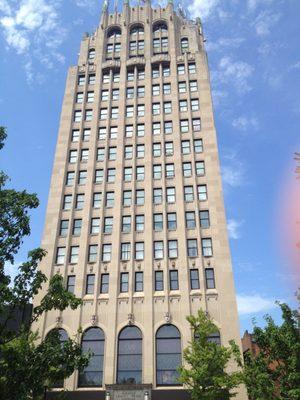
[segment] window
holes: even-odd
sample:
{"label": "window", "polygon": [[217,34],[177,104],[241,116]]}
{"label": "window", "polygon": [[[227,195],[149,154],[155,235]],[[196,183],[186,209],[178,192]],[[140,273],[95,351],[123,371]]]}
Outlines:
{"label": "window", "polygon": [[178,385],[179,374],[177,370],[181,363],[181,339],[180,334],[177,328],[173,325],[164,325],[159,328],[156,334],[156,381],[158,386],[165,386]]}
{"label": "window", "polygon": [[101,108],[100,111],[100,120],[106,120],[108,115],[108,109],[106,108]]}
{"label": "window", "polygon": [[187,100],[180,100],[179,103],[179,110],[180,112],[184,112],[188,111]]}
{"label": "window", "polygon": [[161,204],[162,202],[162,189],[160,188],[154,188],[153,191],[153,203],[156,204]]}
{"label": "window", "polygon": [[178,273],[178,271],[176,270],[171,270],[169,271],[170,281],[170,290],[179,290]]}
{"label": "window", "polygon": [[186,212],[185,215],[186,228],[189,229],[195,229],[196,227],[195,212],[191,211],[190,212]]}
{"label": "window", "polygon": [[143,272],[139,271],[141,272],[135,272],[135,292],[143,292]]}
{"label": "window", "polygon": [[100,293],[103,294],[107,294],[109,291],[109,275],[108,273],[105,273],[101,274]]}
{"label": "window", "polygon": [[160,122],[156,122],[152,124],[152,131],[153,135],[159,135],[161,132],[161,126]]}
{"label": "window", "polygon": [[197,257],[198,255],[197,239],[188,239],[187,242],[187,248],[188,256],[191,257]]}
{"label": "window", "polygon": [[159,66],[152,66],[152,78],[159,78],[160,75]]}
{"label": "window", "polygon": [[83,353],[93,353],[90,357],[88,365],[79,373],[78,387],[98,387],[102,386],[103,372],[104,346],[104,342],[105,338],[102,329],[96,327],[92,327],[85,331],[82,338],[82,347]]}
{"label": "window", "polygon": [[130,206],[132,202],[132,191],[130,190],[126,191],[123,191],[123,206]]}
{"label": "window", "polygon": [[189,162],[185,162],[182,164],[183,172],[183,176],[186,177],[191,177],[192,175],[192,164]]}
{"label": "window", "polygon": [[138,124],[137,127],[137,136],[139,137],[143,137],[145,133],[145,125],[143,124]]}
{"label": "window", "polygon": [[189,140],[184,140],[186,141],[181,141],[181,148],[182,154],[190,154],[191,151],[190,142]]}
{"label": "window", "polygon": [[100,127],[98,133],[98,139],[101,140],[105,140],[107,136],[107,128],[105,127]]}
{"label": "window", "polygon": [[131,145],[127,145],[126,147],[125,145],[124,152],[124,158],[127,159],[132,159],[133,155],[133,146]]}
{"label": "window", "polygon": [[139,98],[143,98],[145,95],[145,87],[143,86],[139,86],[137,89],[137,97]]}
{"label": "window", "polygon": [[153,143],[153,157],[160,157],[161,155],[161,144],[159,143]]}
{"label": "window", "polygon": [[180,75],[184,75],[185,73],[185,68],[184,64],[181,64],[177,65],[177,74]]}
{"label": "window", "polygon": [[206,288],[209,289],[215,289],[215,282],[214,269],[212,268],[207,268],[206,267],[205,272]]}
{"label": "window", "polygon": [[89,141],[90,137],[91,130],[89,129],[84,129],[83,132],[83,141]]}
{"label": "window", "polygon": [[133,117],[133,113],[134,109],[133,106],[129,105],[131,106],[126,106],[126,117]]}
{"label": "window", "polygon": [[79,171],[78,180],[78,184],[82,184],[81,185],[86,183],[87,175],[87,171],[85,170],[81,171]]}
{"label": "window", "polygon": [[130,87],[126,89],[126,97],[127,99],[131,99],[134,98],[134,88],[132,87]]}
{"label": "window", "polygon": [[102,247],[102,262],[107,262],[111,261],[111,244],[103,244]]}
{"label": "window", "polygon": [[154,214],[153,217],[153,225],[154,231],[162,231],[163,229],[163,214]]}
{"label": "window", "polygon": [[74,294],[75,288],[75,276],[73,275],[71,275],[67,277],[67,291]]}
{"label": "window", "polygon": [[185,81],[181,81],[183,82],[179,82],[178,85],[178,92],[181,93],[186,93],[187,90],[186,83]]}
{"label": "window", "polygon": [[120,72],[118,71],[114,71],[113,74],[113,82],[115,83],[119,83],[120,81]]}
{"label": "window", "polygon": [[133,137],[133,125],[126,125],[125,130],[125,137],[129,138],[132,137]]}
{"label": "window", "polygon": [[196,92],[198,90],[197,81],[189,81],[189,84],[190,92]]}
{"label": "window", "polygon": [[155,271],[155,291],[163,291],[164,289],[163,272],[164,271]]}
{"label": "window", "polygon": [[100,218],[92,218],[91,220],[90,233],[93,234],[99,234],[100,232]]}
{"label": "window", "polygon": [[60,265],[64,264],[65,260],[65,254],[66,248],[64,247],[59,247],[57,248],[56,257],[56,264]]}
{"label": "window", "polygon": [[95,170],[95,183],[99,183],[103,182],[103,175],[104,177],[103,169],[99,169]]}
{"label": "window", "polygon": [[127,81],[133,81],[134,79],[134,71],[130,70],[128,71],[127,72]]}
{"label": "window", "polygon": [[176,213],[167,213],[167,226],[168,230],[176,230],[177,228],[177,217]]}
{"label": "window", "polygon": [[115,147],[109,147],[108,152],[108,158],[109,160],[113,160],[113,161],[117,159],[117,148]]}
{"label": "window", "polygon": [[111,118],[114,119],[118,119],[119,115],[119,111],[118,107],[112,107],[111,110]]}
{"label": "window", "polygon": [[89,274],[88,276],[87,274],[86,283],[86,294],[94,294],[94,290],[95,276],[94,274]]}
{"label": "window", "polygon": [[173,142],[165,142],[165,155],[168,156],[172,156],[174,153]]}
{"label": "window", "polygon": [[163,259],[163,251],[164,253],[163,245],[163,241],[154,241],[154,259]]}
{"label": "window", "polygon": [[177,240],[169,240],[168,243],[168,257],[171,258],[177,258],[178,256],[178,245]]}
{"label": "window", "polygon": [[168,187],[166,190],[166,195],[167,203],[175,203],[175,187]]}
{"label": "window", "polygon": [[117,384],[140,384],[142,381],[142,335],[140,330],[135,326],[127,326],[120,332],[118,340],[118,351],[117,374]]}
{"label": "window", "polygon": [[95,262],[97,261],[97,257],[98,247],[97,245],[91,245],[89,246],[88,257],[88,261],[91,262]]}
{"label": "window", "polygon": [[69,210],[71,209],[72,201],[72,195],[65,195],[64,198],[63,205],[63,209],[65,210]]}
{"label": "window", "polygon": [[221,340],[220,333],[221,332],[217,331],[213,333],[208,336],[208,342],[214,343],[218,345],[221,345]]}
{"label": "window", "polygon": [[121,243],[121,261],[126,261],[130,260],[131,254],[131,244],[129,243]]}
{"label": "window", "polygon": [[139,181],[143,181],[145,176],[145,167],[143,166],[137,166],[136,169],[136,180]]}
{"label": "window", "polygon": [[111,234],[112,232],[114,218],[112,217],[105,217],[104,220],[104,230],[103,228],[104,233],[106,233]]}
{"label": "window", "polygon": [[199,278],[199,273],[198,269],[191,269],[190,272],[190,282],[191,290],[195,290],[200,289]]}
{"label": "window", "polygon": [[199,185],[197,186],[198,196],[198,200],[202,201],[206,201],[207,199],[207,186],[205,185]]}
{"label": "window", "polygon": [[80,86],[85,84],[85,76],[83,75],[79,75],[78,78],[78,85],[80,85]]}
{"label": "window", "polygon": [[91,85],[95,84],[96,78],[95,79],[95,74],[90,74],[88,77],[88,84]]}
{"label": "window", "polygon": [[83,103],[83,101],[84,97],[82,92],[78,93],[77,92],[76,99],[76,103]]}
{"label": "window", "polygon": [[116,126],[112,126],[114,127],[110,127],[110,139],[117,139],[117,137],[118,127]]}
{"label": "window", "polygon": [[69,155],[69,163],[76,163],[77,161],[77,150],[70,150]]}
{"label": "window", "polygon": [[102,82],[105,83],[109,83],[110,81],[110,76],[109,72],[104,72],[102,76]]}
{"label": "window", "polygon": [[94,92],[92,91],[88,92],[87,93],[87,102],[90,103],[94,102]]}
{"label": "window", "polygon": [[76,197],[76,201],[75,208],[78,210],[83,209],[84,203],[84,196],[86,195],[82,194],[77,194]]}
{"label": "window", "polygon": [[160,103],[153,103],[152,106],[152,114],[155,115],[159,115],[160,113]]}
{"label": "window", "polygon": [[202,244],[202,253],[204,257],[212,257],[213,255],[212,243],[212,239],[210,238],[206,238],[201,240]]}
{"label": "window", "polygon": [[124,181],[128,182],[132,180],[132,167],[125,167],[124,170]]}
{"label": "window", "polygon": [[135,218],[135,229],[137,232],[141,232],[144,231],[144,215],[136,215]]}
{"label": "window", "polygon": [[203,151],[203,144],[202,139],[198,139],[194,140],[194,152],[197,153],[202,153]]}
{"label": "window", "polygon": [[75,174],[75,172],[71,171],[69,172],[67,172],[66,181],[66,185],[70,186],[74,184]]}
{"label": "window", "polygon": [[166,95],[171,94],[171,85],[170,83],[166,83],[164,84],[163,85],[163,93]]}
{"label": "window", "polygon": [[81,160],[82,162],[86,162],[88,161],[89,151],[88,149],[82,149],[81,152]]}
{"label": "window", "polygon": [[135,260],[143,260],[144,258],[144,242],[136,242],[135,245]]}
{"label": "window", "polygon": [[144,189],[137,189],[136,192],[136,205],[144,205],[144,198],[145,194],[144,193]]}
{"label": "window", "polygon": [[174,164],[166,164],[165,169],[165,174],[166,178],[173,178],[175,175],[175,171]]}
{"label": "window", "polygon": [[129,288],[129,276],[128,272],[122,272],[120,278],[120,291],[121,293],[125,293],[128,292]]}
{"label": "window", "polygon": [[80,235],[82,226],[82,219],[74,219],[73,221],[73,225],[72,234],[75,235]]}
{"label": "window", "polygon": [[136,157],[139,158],[144,158],[145,154],[145,145],[143,144],[137,144],[136,149]]}
{"label": "window", "polygon": [[205,166],[204,161],[198,161],[195,163],[196,171],[196,175],[199,176],[204,176],[205,174]]}
{"label": "window", "polygon": [[189,124],[188,120],[180,120],[180,131],[181,133],[185,133],[189,131]]}
{"label": "window", "polygon": [[93,111],[91,110],[86,110],[85,113],[85,121],[91,121],[93,116]]}
{"label": "window", "polygon": [[173,126],[172,121],[167,121],[165,122],[164,123],[164,132],[167,136],[167,134],[172,134],[173,130]]}
{"label": "window", "polygon": [[122,219],[122,232],[127,233],[131,231],[131,216],[123,216]]}
{"label": "window", "polygon": [[140,118],[141,117],[145,116],[145,105],[143,104],[138,104],[137,107],[137,114]]}
{"label": "window", "polygon": [[166,77],[170,76],[170,66],[168,65],[163,65],[162,68],[163,76]]}
{"label": "window", "polygon": [[170,102],[164,102],[164,113],[166,114],[170,114],[172,111],[172,103]]}
{"label": "window", "polygon": [[95,208],[99,208],[101,207],[102,197],[102,193],[94,193],[93,196],[93,207]]}
{"label": "window", "polygon": [[194,63],[189,63],[188,66],[188,70],[189,74],[193,74],[196,73],[196,64]]}
{"label": "window", "polygon": [[157,85],[152,85],[152,96],[159,96],[160,94],[160,85],[156,84]]}
{"label": "window", "polygon": [[198,111],[199,109],[199,99],[191,99],[191,110],[194,111]]}
{"label": "window", "polygon": [[189,51],[189,45],[188,38],[182,38],[181,41],[181,52],[184,53]]}
{"label": "window", "polygon": [[138,76],[138,80],[144,80],[145,78],[145,70],[143,69],[138,69],[137,72]]}
{"label": "window", "polygon": [[119,100],[119,89],[113,89],[112,92],[112,100],[117,101],[115,100]]}
{"label": "window", "polygon": [[95,56],[95,49],[90,49],[88,55],[88,59],[90,60],[94,60]]}
{"label": "window", "polygon": [[105,203],[106,207],[110,208],[114,206],[114,192],[106,192],[106,199]]}
{"label": "window", "polygon": [[194,195],[193,186],[185,186],[184,189],[184,198],[185,202],[190,202],[194,200]]}
{"label": "window", "polygon": [[79,252],[79,246],[71,246],[70,249],[70,254],[69,261],[71,264],[76,263],[78,262]]}
{"label": "window", "polygon": [[102,90],[101,95],[101,101],[107,101],[109,97],[109,91],[107,90]]}
{"label": "window", "polygon": [[59,235],[62,236],[67,236],[69,223],[69,220],[61,220],[60,224]]}
{"label": "window", "polygon": [[161,179],[162,177],[162,168],[161,164],[155,164],[157,165],[153,165],[153,179]]}

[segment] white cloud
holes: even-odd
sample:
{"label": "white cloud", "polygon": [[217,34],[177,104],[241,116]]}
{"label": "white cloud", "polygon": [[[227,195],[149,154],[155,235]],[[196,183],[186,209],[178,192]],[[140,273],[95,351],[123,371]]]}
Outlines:
{"label": "white cloud", "polygon": [[237,129],[241,131],[254,130],[252,129],[257,130],[259,126],[259,124],[257,118],[253,117],[240,116],[240,117],[235,118],[232,122],[232,126]]}
{"label": "white cloud", "polygon": [[229,38],[221,37],[216,41],[212,42],[208,42],[205,47],[206,47],[207,52],[216,50],[221,52],[228,49],[234,49],[240,47],[240,45],[246,40],[243,38]]}
{"label": "white cloud", "polygon": [[300,69],[300,61],[296,62],[294,64],[290,65],[289,70],[296,70]]}
{"label": "white cloud", "polygon": [[97,0],[74,0],[75,5],[81,8],[89,9],[89,10],[93,9],[99,4]]}
{"label": "white cloud", "polygon": [[249,10],[252,11],[256,10],[256,8],[260,5],[267,6],[274,2],[274,0],[248,0],[247,5]]}
{"label": "white cloud", "polygon": [[238,310],[240,315],[254,314],[262,312],[265,312],[272,309],[276,307],[275,300],[269,298],[265,298],[258,294],[249,295],[241,294],[237,296]]}
{"label": "white cloud", "polygon": [[239,230],[243,223],[243,221],[238,221],[234,219],[228,219],[227,224],[227,228],[230,240],[231,239],[236,240],[240,238],[241,236]]}
{"label": "white cloud", "polygon": [[265,36],[270,34],[271,33],[271,29],[280,19],[281,18],[281,14],[277,13],[273,13],[269,11],[263,11],[258,15],[253,24],[257,35],[260,36]]}
{"label": "white cloud", "polygon": [[0,12],[2,12],[7,15],[10,15],[11,11],[11,9],[8,2],[5,0],[0,0]]}
{"label": "white cloud", "polygon": [[193,0],[188,6],[188,10],[192,18],[200,17],[200,18],[204,20],[211,16],[214,11],[219,4],[220,0]]}
{"label": "white cloud", "polygon": [[228,186],[233,187],[237,187],[241,186],[244,178],[244,175],[242,171],[238,169],[234,166],[229,166],[227,165],[222,167],[221,172],[222,170],[222,175],[223,183]]}

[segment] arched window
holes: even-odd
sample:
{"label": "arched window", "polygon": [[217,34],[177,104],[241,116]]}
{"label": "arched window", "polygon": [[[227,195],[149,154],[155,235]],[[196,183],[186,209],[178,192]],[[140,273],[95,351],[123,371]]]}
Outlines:
{"label": "arched window", "polygon": [[104,347],[104,343],[105,339],[102,329],[95,327],[92,328],[90,328],[84,332],[82,340],[82,349],[85,354],[89,351],[93,353],[89,361],[89,363],[79,375],[78,387],[97,387],[102,386],[103,370]]}
{"label": "arched window", "polygon": [[134,25],[130,30],[130,34],[131,36],[144,35],[144,29],[142,25]]}
{"label": "arched window", "polygon": [[130,32],[129,53],[130,57],[140,56],[144,55],[144,27],[141,25],[134,25],[130,30]]}
{"label": "arched window", "polygon": [[219,344],[217,345],[221,345],[221,340],[220,333],[217,329],[217,331],[213,333],[208,336],[208,341],[214,343]]}
{"label": "arched window", "polygon": [[153,24],[153,53],[156,54],[167,53],[168,51],[168,30],[167,26],[165,22],[160,21]]}
{"label": "arched window", "polygon": [[[55,329],[49,332],[47,336],[52,332],[56,331],[57,333],[58,331],[59,339],[62,347],[66,342],[67,342],[69,338],[67,333],[64,329],[60,328],[61,329]],[[63,388],[64,384],[64,380],[63,379],[59,379],[53,386],[55,388]]]}
{"label": "arched window", "polygon": [[178,380],[179,375],[177,369],[181,364],[181,338],[179,330],[173,325],[162,325],[157,331],[156,336],[156,382],[158,386],[166,386],[179,385]]}
{"label": "arched window", "polygon": [[107,37],[110,38],[120,38],[121,36],[121,29],[117,27],[113,27],[115,28],[111,28],[108,32]]}
{"label": "arched window", "polygon": [[89,51],[88,58],[91,62],[92,59],[93,61],[95,57],[95,49],[90,49]]}
{"label": "arched window", "polygon": [[189,43],[188,38],[182,38],[181,41],[181,52],[184,53],[189,51]]}
{"label": "arched window", "polygon": [[139,328],[135,326],[127,326],[120,332],[118,340],[118,352],[117,375],[117,384],[142,384],[142,334]]}
{"label": "arched window", "polygon": [[167,34],[168,30],[167,24],[165,22],[159,21],[160,22],[156,22],[153,26],[153,33],[156,34],[160,34],[164,35]]}

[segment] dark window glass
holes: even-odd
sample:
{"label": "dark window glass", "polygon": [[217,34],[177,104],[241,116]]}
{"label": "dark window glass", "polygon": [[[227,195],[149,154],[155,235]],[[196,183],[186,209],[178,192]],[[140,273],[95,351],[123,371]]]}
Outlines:
{"label": "dark window glass", "polygon": [[135,292],[142,292],[143,290],[143,272],[135,272]]}
{"label": "dark window glass", "polygon": [[209,289],[213,289],[215,288],[215,284],[214,269],[212,268],[206,268],[205,270],[206,288]]}
{"label": "dark window glass", "polygon": [[178,276],[178,271],[176,270],[172,270],[168,271],[170,272],[170,290],[177,290],[179,289]]}
{"label": "dark window glass", "polygon": [[210,223],[209,212],[208,210],[202,210],[204,211],[199,211],[200,225],[201,228],[208,228],[210,227]]}
{"label": "dark window glass", "polygon": [[67,291],[71,293],[74,293],[75,287],[75,275],[70,275],[69,277],[68,275],[67,282]]}
{"label": "dark window glass", "polygon": [[129,275],[126,271],[126,273],[121,273],[120,282],[120,291],[121,293],[125,293],[128,292],[129,288]]}
{"label": "dark window glass", "polygon": [[87,274],[86,287],[86,294],[93,294],[94,292],[95,275],[93,274],[89,274],[88,276]]}
{"label": "dark window glass", "polygon": [[120,332],[118,340],[118,355],[117,378],[117,384],[142,384],[142,336],[141,332],[137,327],[133,326],[127,326]]}
{"label": "dark window glass", "polygon": [[101,280],[100,293],[108,293],[109,289],[109,275],[108,273],[105,273],[101,274]]}
{"label": "dark window glass", "polygon": [[194,290],[198,289],[200,288],[199,281],[199,273],[198,269],[191,269],[190,272],[190,279],[191,289]]}
{"label": "dark window glass", "polygon": [[163,272],[164,271],[155,271],[155,291],[163,291],[164,289]]}

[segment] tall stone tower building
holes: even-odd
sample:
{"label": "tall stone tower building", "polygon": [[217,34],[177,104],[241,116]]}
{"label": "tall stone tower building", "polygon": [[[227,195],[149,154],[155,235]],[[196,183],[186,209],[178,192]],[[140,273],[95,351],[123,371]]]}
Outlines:
{"label": "tall stone tower building", "polygon": [[[191,338],[191,331],[185,317],[201,308],[209,313],[219,330],[211,339],[226,345],[231,338],[240,343],[237,310],[226,225],[208,68],[200,19],[192,22],[174,10],[172,0],[163,8],[152,9],[149,0],[132,8],[125,0],[122,12],[110,13],[104,3],[100,24],[93,35],[84,37],[81,43],[78,65],[69,69],[63,103],[42,246],[48,252],[40,268],[50,277],[56,273],[62,274],[68,289],[83,300],[83,306],[75,311],[49,312],[39,323],[38,328],[43,338],[52,329],[59,327],[62,339],[73,336],[82,327],[81,341],[84,349],[90,348],[94,353],[88,367],[81,374],[75,373],[62,384],[72,393],[71,399],[133,399],[137,400],[188,399],[187,392],[177,382],[177,367],[182,363],[182,353]],[[247,399],[243,391],[236,398]]]}

